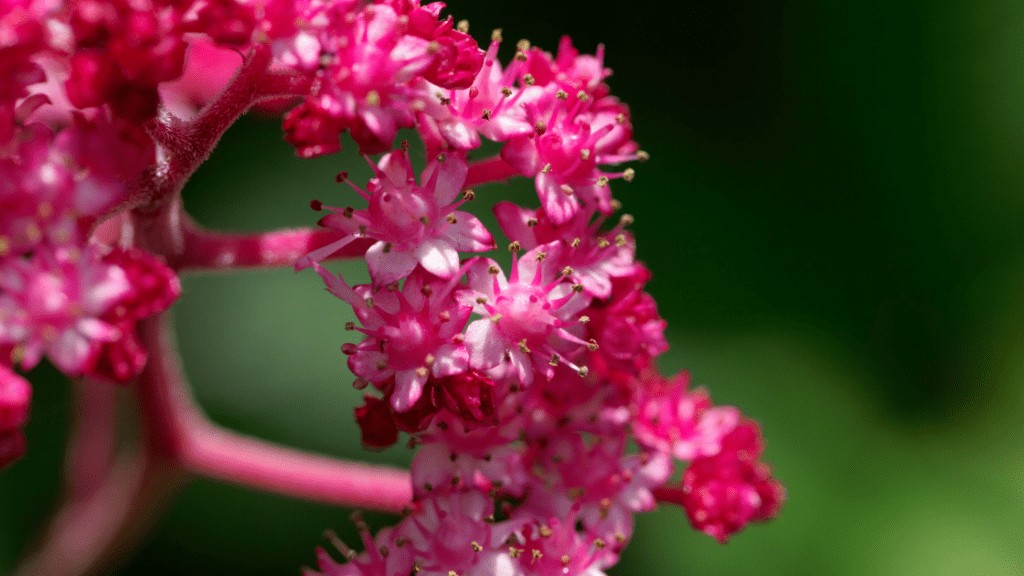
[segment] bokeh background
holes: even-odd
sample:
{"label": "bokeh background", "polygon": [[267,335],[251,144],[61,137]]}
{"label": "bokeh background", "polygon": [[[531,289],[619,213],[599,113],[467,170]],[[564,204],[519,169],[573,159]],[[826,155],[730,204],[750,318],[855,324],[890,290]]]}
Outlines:
{"label": "bokeh background", "polygon": [[[690,529],[681,511],[667,508],[644,517],[616,575],[1024,575],[1024,142],[1024,5],[1015,0],[955,1],[699,0],[612,2],[526,0],[504,3],[451,0],[452,13],[470,20],[478,40],[500,25],[510,41],[524,36],[550,49],[567,32],[587,51],[605,42],[613,90],[632,105],[638,141],[653,155],[631,185],[618,185],[615,192],[635,218],[639,253],[657,275],[650,287],[670,325],[665,370],[689,369],[720,403],[736,404],[761,421],[769,443],[766,456],[790,491],[779,520],[746,530],[725,547]],[[409,456],[403,447],[379,455],[362,452],[350,411],[357,399],[338,349],[345,338],[346,307],[326,294],[314,275],[275,271],[184,278],[184,295],[175,311],[185,361],[197,396],[215,421],[275,441],[337,456],[403,463]],[[329,526],[355,541],[346,511],[198,480],[183,491],[141,547],[124,559],[117,574],[297,574]],[[304,163],[293,158],[273,121],[246,120],[232,130],[186,191],[187,209],[208,226],[234,230],[311,225],[308,199],[343,202],[331,176],[343,168],[364,179],[367,168],[353,153]],[[0,574],[8,571],[53,504],[68,416],[69,387],[46,368],[37,371],[29,456],[0,477]],[[479,196],[506,194],[506,187],[491,187]]]}

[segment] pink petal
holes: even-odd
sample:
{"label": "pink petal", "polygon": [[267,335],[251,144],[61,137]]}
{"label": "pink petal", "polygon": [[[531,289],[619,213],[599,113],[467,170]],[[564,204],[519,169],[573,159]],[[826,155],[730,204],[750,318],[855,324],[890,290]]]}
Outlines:
{"label": "pink petal", "polygon": [[458,272],[459,268],[458,252],[446,240],[432,239],[425,241],[416,248],[416,256],[423,268],[435,275],[442,278],[451,278]]}
{"label": "pink petal", "polygon": [[445,206],[455,201],[465,182],[468,171],[468,166],[465,159],[458,153],[446,154],[444,161],[432,160],[428,165],[422,177],[423,186],[433,185],[436,199],[439,205]]}
{"label": "pink petal", "polygon": [[523,208],[511,202],[503,201],[495,205],[493,210],[502,231],[509,239],[518,241],[524,250],[529,250],[536,246],[535,234],[533,228],[528,225],[526,221],[537,218],[535,211]]}
{"label": "pink petal", "polygon": [[428,374],[424,372],[422,375],[415,369],[396,371],[394,393],[391,400],[392,406],[397,412],[404,412],[410,409],[421,396],[424,384],[427,380]]}
{"label": "pink petal", "polygon": [[495,247],[494,240],[487,228],[474,216],[466,212],[457,211],[453,212],[456,222],[448,225],[444,235],[454,246],[458,251],[473,252],[481,252],[490,250]]}
{"label": "pink petal", "polygon": [[470,363],[474,368],[485,369],[501,364],[505,350],[504,342],[493,321],[489,319],[480,319],[470,324],[466,331],[465,342],[470,354]]}
{"label": "pink petal", "polygon": [[451,343],[440,346],[435,353],[435,362],[431,371],[435,377],[442,377],[451,376],[466,372],[469,367],[469,352],[464,345]]}
{"label": "pink petal", "polygon": [[418,259],[408,252],[392,250],[385,252],[386,242],[377,242],[368,249],[365,258],[372,278],[375,285],[386,285],[405,277],[415,269]]}

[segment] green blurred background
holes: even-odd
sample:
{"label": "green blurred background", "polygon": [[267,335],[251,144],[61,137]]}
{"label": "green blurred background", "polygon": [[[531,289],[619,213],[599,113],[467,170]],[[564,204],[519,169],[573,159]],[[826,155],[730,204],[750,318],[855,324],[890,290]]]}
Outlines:
{"label": "green blurred background", "polygon": [[[746,530],[725,547],[690,529],[679,509],[645,515],[616,575],[1024,575],[1024,307],[1024,4],[1014,0],[972,2],[721,0],[613,3],[531,0],[500,4],[451,0],[455,17],[469,19],[479,40],[500,25],[510,41],[522,37],[552,49],[565,31],[585,50],[606,43],[613,90],[632,106],[638,140],[653,157],[617,195],[635,217],[640,257],[656,272],[651,288],[671,329],[665,370],[689,369],[718,402],[738,405],[762,423],[769,444],[766,456],[790,492],[779,520]],[[371,455],[361,451],[350,409],[357,400],[339,350],[346,307],[326,294],[313,275],[279,271],[184,278],[185,293],[175,310],[185,360],[198,398],[218,423],[275,441],[342,457],[402,462],[409,457],[404,448]],[[118,568],[117,574],[297,574],[329,526],[355,541],[345,511],[198,480],[184,490],[143,545]],[[187,208],[203,223],[223,229],[252,230],[313,224],[308,199],[343,202],[331,176],[343,168],[364,179],[366,166],[352,154],[309,162],[294,160],[275,123],[248,120],[238,124],[186,191]],[[29,457],[0,476],[0,574],[7,571],[53,504],[68,414],[68,385],[43,368],[37,372]],[[508,188],[493,187],[479,194],[498,196]]]}

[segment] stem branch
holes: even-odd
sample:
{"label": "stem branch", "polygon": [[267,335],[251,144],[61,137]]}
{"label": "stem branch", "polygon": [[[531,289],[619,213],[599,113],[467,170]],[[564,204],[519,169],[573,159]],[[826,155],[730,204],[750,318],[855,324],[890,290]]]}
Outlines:
{"label": "stem branch", "polygon": [[[223,270],[250,267],[267,267],[290,266],[301,256],[341,238],[343,234],[335,231],[323,229],[296,229],[247,234],[243,233],[225,233],[206,230],[187,222],[185,226],[183,251],[175,261],[169,263],[178,270]],[[370,242],[360,240],[346,246],[333,258],[357,258],[363,256]]]}
{"label": "stem branch", "polygon": [[464,187],[469,188],[475,186],[507,180],[507,179],[520,174],[514,167],[509,164],[499,156],[494,157],[471,163],[469,169]]}

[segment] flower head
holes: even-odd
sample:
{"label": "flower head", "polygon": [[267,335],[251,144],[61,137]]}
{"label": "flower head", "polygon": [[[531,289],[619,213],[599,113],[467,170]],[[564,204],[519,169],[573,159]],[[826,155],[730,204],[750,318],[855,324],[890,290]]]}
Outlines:
{"label": "flower head", "polygon": [[408,276],[418,265],[435,276],[446,279],[452,278],[459,271],[459,251],[478,252],[493,248],[492,236],[475,216],[458,209],[466,200],[458,195],[465,180],[467,167],[464,159],[457,155],[440,156],[431,160],[421,178],[422,185],[417,184],[406,151],[395,151],[385,156],[374,168],[376,176],[369,183],[365,191],[352,184],[352,188],[369,204],[366,209],[323,207],[331,213],[320,220],[321,226],[345,233],[340,240],[310,254],[299,261],[300,268],[328,256],[358,238],[366,237],[375,241],[367,251],[366,258],[371,277],[376,285],[386,285]]}

